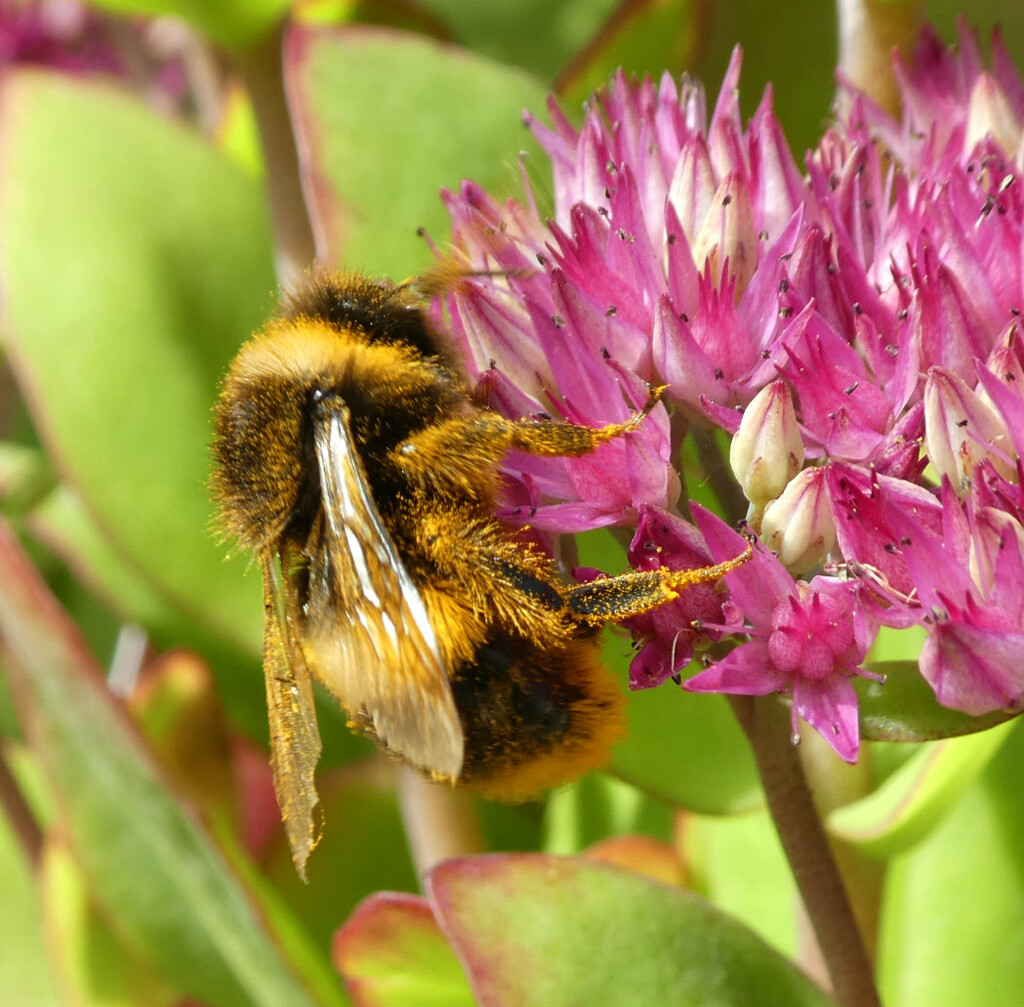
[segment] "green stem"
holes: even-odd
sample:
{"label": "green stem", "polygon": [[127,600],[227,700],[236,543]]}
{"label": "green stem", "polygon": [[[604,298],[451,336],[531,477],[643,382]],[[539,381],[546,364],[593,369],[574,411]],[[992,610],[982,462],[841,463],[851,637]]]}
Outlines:
{"label": "green stem", "polygon": [[714,432],[700,427],[694,427],[692,435],[695,448],[706,478],[720,505],[718,512],[728,522],[737,523],[746,515],[748,505],[743,493],[723,456]]}
{"label": "green stem", "polygon": [[837,1002],[844,1007],[878,1007],[880,1001],[874,982],[872,966],[841,876],[805,778],[803,767],[791,738],[790,714],[775,696],[758,697],[731,697],[732,707],[751,744],[771,814],[821,950]]}
{"label": "green stem", "polygon": [[29,865],[34,869],[38,869],[44,842],[43,834],[37,821],[24,797],[16,779],[11,771],[3,752],[0,749],[0,808],[8,822]]}
{"label": "green stem", "polygon": [[266,169],[266,185],[277,264],[278,279],[283,287],[292,287],[313,263],[315,256],[314,236],[302,189],[299,161],[285,91],[282,45],[283,27],[237,57],[237,66],[249,93],[258,126]]}

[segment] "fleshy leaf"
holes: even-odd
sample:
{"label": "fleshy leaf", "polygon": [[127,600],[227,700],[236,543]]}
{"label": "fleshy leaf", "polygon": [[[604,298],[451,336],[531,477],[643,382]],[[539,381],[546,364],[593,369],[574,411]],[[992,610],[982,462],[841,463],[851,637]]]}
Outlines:
{"label": "fleshy leaf", "polygon": [[828,1004],[828,999],[797,968],[736,921],[725,916],[693,894],[611,866],[575,858],[499,854],[450,861],[439,866],[428,876],[427,887],[438,921],[462,960],[478,1003],[486,1007],[540,1003],[552,1006],[589,1003],[682,1005],[699,1004]]}
{"label": "fleshy leaf", "polygon": [[214,540],[208,490],[210,414],[220,376],[234,352],[270,308],[274,284],[265,211],[258,185],[231,161],[208,147],[195,135],[111,87],[25,69],[6,75],[0,95],[0,277],[3,288],[2,337],[48,454],[119,550],[159,591],[212,630],[251,648],[260,637],[259,577],[243,578],[244,562],[224,563],[225,548]]}
{"label": "fleshy leaf", "polygon": [[117,928],[119,937],[135,948],[170,981],[197,999],[213,1003],[306,1005],[311,999],[279,952],[258,911],[207,836],[165,788],[150,758],[104,684],[102,675],[77,632],[34,572],[6,525],[0,524],[0,634],[12,656],[8,672],[23,721],[30,727],[30,740],[59,801],[76,856],[92,893]]}
{"label": "fleshy leaf", "polygon": [[874,791],[866,797],[837,809],[828,816],[827,823],[831,834],[852,843],[864,854],[876,857],[888,857],[905,850],[921,840],[941,819],[985,768],[1015,728],[1017,722],[1010,722],[981,733],[924,744]]}
{"label": "fleshy leaf", "polygon": [[[48,1007],[60,1001],[56,980],[46,953],[47,943],[44,936],[37,888],[33,884],[35,875],[18,844],[14,831],[5,816],[0,815],[0,888],[3,892],[3,911],[0,915],[0,946],[4,949],[0,959],[0,988],[9,1002],[30,1007]],[[8,757],[9,749],[5,746],[4,756]]]}
{"label": "fleshy leaf", "polygon": [[669,683],[657,688],[634,693],[629,698],[629,731],[627,740],[614,751],[611,770],[621,778],[652,795],[698,812],[724,814],[756,807],[762,799],[754,764],[744,737],[723,697],[689,694]]}
{"label": "fleshy leaf", "polygon": [[360,905],[336,935],[333,950],[336,967],[345,978],[349,992],[356,1007],[471,1007],[475,1002],[457,958],[439,929],[426,899],[408,894],[384,892],[370,897]]}
{"label": "fleshy leaf", "polygon": [[885,882],[878,956],[882,1001],[891,1004],[1011,1004],[1024,1002],[1024,971],[1019,966],[1024,937],[1024,876],[1020,868],[1020,852],[1024,847],[1024,806],[1020,800],[1020,767],[1024,758],[1024,735],[1018,725],[983,773],[976,778],[947,816],[917,847],[891,861]]}
{"label": "fleshy leaf", "polygon": [[250,45],[268,32],[276,22],[285,16],[292,0],[95,0],[95,5],[112,11],[153,16],[169,15],[187,21],[200,31],[229,47]]}
{"label": "fleshy leaf", "polygon": [[921,675],[916,661],[873,662],[866,666],[870,671],[885,675],[884,683],[858,676],[853,682],[859,701],[861,732],[863,740],[902,742],[919,742],[960,736],[986,730],[1013,717],[1014,713],[999,711],[976,717],[939,705],[932,689]]}
{"label": "fleshy leaf", "polygon": [[522,107],[543,108],[545,93],[541,85],[524,73],[412,34],[405,36],[365,27],[340,29],[292,29],[286,44],[286,72],[320,261],[390,276],[398,281],[430,264],[430,252],[416,228],[423,227],[439,241],[449,230],[449,219],[437,194],[440,186],[457,187],[464,177],[509,191],[515,156],[530,141],[521,124]]}

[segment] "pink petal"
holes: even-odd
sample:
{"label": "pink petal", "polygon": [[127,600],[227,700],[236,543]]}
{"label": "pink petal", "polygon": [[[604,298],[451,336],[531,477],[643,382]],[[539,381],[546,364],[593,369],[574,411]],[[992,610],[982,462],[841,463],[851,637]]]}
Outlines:
{"label": "pink petal", "polygon": [[819,681],[798,676],[794,683],[793,702],[795,712],[821,735],[845,762],[853,763],[857,760],[859,745],[858,703],[856,693],[849,679],[839,673]]}
{"label": "pink petal", "polygon": [[762,642],[755,640],[734,649],[727,657],[685,681],[682,686],[688,691],[709,693],[720,692],[743,695],[765,695],[788,688],[792,682],[792,676],[778,670],[772,665]]}

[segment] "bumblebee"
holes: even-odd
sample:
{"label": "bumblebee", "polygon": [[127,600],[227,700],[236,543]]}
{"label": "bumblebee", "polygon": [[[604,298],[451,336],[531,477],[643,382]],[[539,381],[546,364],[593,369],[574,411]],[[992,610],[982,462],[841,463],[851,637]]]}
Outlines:
{"label": "bumblebee", "polygon": [[321,749],[313,701],[315,679],[347,710],[351,724],[389,752],[432,776],[505,800],[522,800],[603,763],[624,730],[624,696],[598,656],[597,634],[604,624],[636,615],[672,599],[685,585],[717,579],[747,557],[697,570],[636,572],[578,585],[565,585],[550,557],[495,519],[499,464],[510,447],[544,456],[581,456],[637,428],[659,400],[659,388],[627,422],[594,428],[552,421],[507,419],[476,403],[444,338],[429,322],[416,291],[359,276],[321,273],[312,277],[240,351],[226,376],[216,409],[214,492],[225,532],[252,551],[264,574],[264,662],[275,786],[293,856],[301,875],[319,832],[314,771]]}

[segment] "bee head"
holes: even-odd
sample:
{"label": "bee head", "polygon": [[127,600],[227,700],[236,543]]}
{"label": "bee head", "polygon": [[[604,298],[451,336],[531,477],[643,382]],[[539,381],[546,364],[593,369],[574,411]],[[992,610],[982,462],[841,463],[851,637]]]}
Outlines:
{"label": "bee head", "polygon": [[349,384],[359,346],[326,325],[312,321],[273,323],[244,346],[230,367],[215,410],[214,454],[216,463],[213,486],[225,532],[260,555],[274,548],[290,526],[299,521],[309,524],[320,494],[312,440],[313,425],[330,403],[342,395]]}

